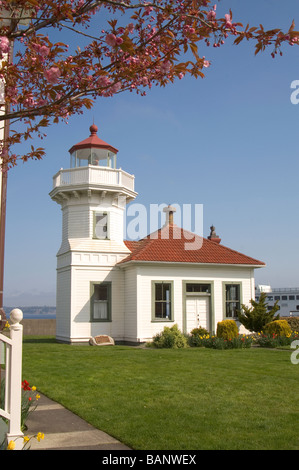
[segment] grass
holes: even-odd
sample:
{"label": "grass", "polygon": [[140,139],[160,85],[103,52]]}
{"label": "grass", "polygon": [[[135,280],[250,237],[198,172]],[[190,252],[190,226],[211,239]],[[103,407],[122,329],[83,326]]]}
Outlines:
{"label": "grass", "polygon": [[227,449],[282,450],[299,450],[298,367],[290,362],[290,351],[255,348],[240,350],[215,350],[199,348],[177,349],[146,349],[121,346],[97,347],[59,344],[52,338],[28,338],[24,340],[23,359],[23,377],[32,385],[36,385],[39,391],[62,404],[98,428],[110,434],[134,449],[153,450],[223,450]]}

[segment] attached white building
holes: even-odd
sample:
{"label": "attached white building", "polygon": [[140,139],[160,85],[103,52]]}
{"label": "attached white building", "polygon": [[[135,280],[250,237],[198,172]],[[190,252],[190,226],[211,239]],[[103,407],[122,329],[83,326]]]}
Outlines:
{"label": "attached white building", "polygon": [[209,238],[203,238],[179,228],[173,222],[173,209],[169,205],[166,223],[161,229],[139,241],[123,241],[124,212],[127,203],[135,199],[134,177],[116,166],[117,149],[98,138],[96,126],[92,125],[90,137],[70,148],[71,164],[69,169],[60,171],[53,177],[53,188],[50,197],[62,207],[62,243],[57,255],[57,274],[56,337],[58,341],[72,343],[88,342],[91,337],[99,335],[109,335],[117,342],[138,343],[148,341],[166,326],[178,325],[181,330],[187,333],[199,325],[215,333],[217,323],[226,318],[235,318],[235,310],[255,297],[254,269],[262,267],[264,263],[223,246],[212,226]]}

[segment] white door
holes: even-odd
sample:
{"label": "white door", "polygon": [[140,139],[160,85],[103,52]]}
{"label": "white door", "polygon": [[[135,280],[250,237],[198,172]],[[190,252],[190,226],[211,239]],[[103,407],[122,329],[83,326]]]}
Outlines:
{"label": "white door", "polygon": [[209,331],[209,310],[210,298],[207,296],[200,296],[198,297],[191,297],[187,298],[186,303],[186,320],[187,334],[194,328],[202,327]]}

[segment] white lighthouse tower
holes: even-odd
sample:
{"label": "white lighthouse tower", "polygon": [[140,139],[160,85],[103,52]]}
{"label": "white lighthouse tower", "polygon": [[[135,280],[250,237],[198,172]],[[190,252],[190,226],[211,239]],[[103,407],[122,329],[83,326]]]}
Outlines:
{"label": "white lighthouse tower", "polygon": [[[102,334],[111,336],[116,340],[123,337],[123,308],[124,280],[122,274],[116,264],[130,253],[123,241],[124,223],[124,211],[127,203],[135,199],[137,194],[134,190],[134,176],[117,167],[116,161],[118,150],[102,140],[97,135],[97,126],[91,125],[89,137],[70,148],[70,169],[61,169],[53,178],[53,188],[49,196],[62,207],[62,242],[57,257],[56,339],[63,342],[74,343],[89,341],[90,337]],[[113,320],[119,320],[111,322],[113,309]]]}

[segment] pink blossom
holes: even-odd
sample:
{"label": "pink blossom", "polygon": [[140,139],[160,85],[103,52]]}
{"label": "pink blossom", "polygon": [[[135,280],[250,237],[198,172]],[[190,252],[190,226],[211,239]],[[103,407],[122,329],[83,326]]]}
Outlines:
{"label": "pink blossom", "polygon": [[44,71],[44,75],[46,79],[49,83],[53,84],[57,83],[60,76],[60,71],[58,67],[52,67],[48,70],[46,70]]}
{"label": "pink blossom", "polygon": [[112,94],[117,93],[121,88],[121,83],[119,82],[117,83],[116,83],[112,86],[110,90]]}
{"label": "pink blossom", "polygon": [[48,56],[50,52],[50,48],[44,45],[43,47],[42,45],[39,51],[39,52],[43,57]]}
{"label": "pink blossom", "polygon": [[129,32],[129,33],[133,33],[134,29],[134,24],[133,23],[129,23],[127,27]]}
{"label": "pink blossom", "polygon": [[116,36],[112,33],[111,33],[107,35],[105,39],[106,42],[109,46],[114,47],[116,46],[117,42]]}
{"label": "pink blossom", "polygon": [[0,51],[3,53],[7,53],[9,50],[9,39],[7,37],[3,36],[1,36],[0,39]]}
{"label": "pink blossom", "polygon": [[207,68],[210,67],[211,64],[210,61],[205,59],[205,56],[203,56],[203,67]]}
{"label": "pink blossom", "polygon": [[232,26],[231,19],[231,15],[229,14],[225,14],[226,25],[225,25],[227,28],[231,28]]}
{"label": "pink blossom", "polygon": [[160,67],[160,71],[165,74],[169,72],[171,67],[171,62],[167,60],[163,62]]}
{"label": "pink blossom", "polygon": [[98,85],[101,87],[106,87],[111,84],[111,83],[110,79],[106,76],[103,76],[99,77],[98,81]]}
{"label": "pink blossom", "polygon": [[214,20],[216,16],[216,12],[214,10],[210,10],[207,15],[207,19],[210,20]]}
{"label": "pink blossom", "polygon": [[48,103],[49,102],[45,99],[39,99],[36,103],[37,106],[39,107],[46,106]]}
{"label": "pink blossom", "polygon": [[213,9],[208,12],[207,17],[208,20],[214,20],[216,16],[216,7],[218,6],[214,5]]}

